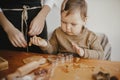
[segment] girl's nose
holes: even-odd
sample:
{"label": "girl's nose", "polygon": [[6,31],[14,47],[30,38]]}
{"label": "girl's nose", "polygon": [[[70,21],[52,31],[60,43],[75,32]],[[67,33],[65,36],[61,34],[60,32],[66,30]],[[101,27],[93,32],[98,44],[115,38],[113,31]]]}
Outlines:
{"label": "girl's nose", "polygon": [[66,26],[66,30],[70,30],[71,27],[70,24],[67,24]]}

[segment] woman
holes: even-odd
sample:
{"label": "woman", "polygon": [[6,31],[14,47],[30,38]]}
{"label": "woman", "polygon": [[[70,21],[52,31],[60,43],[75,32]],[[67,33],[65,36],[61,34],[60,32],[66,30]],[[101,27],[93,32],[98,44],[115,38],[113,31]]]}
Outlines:
{"label": "woman", "polygon": [[2,0],[0,3],[1,10],[0,15],[0,37],[0,44],[4,43],[2,44],[5,44],[0,46],[0,50],[5,49],[11,50],[26,51],[37,52],[41,52],[41,50],[37,47],[33,45],[29,47],[28,45],[30,37],[35,35],[40,36],[45,39],[47,39],[47,28],[45,22],[46,17],[50,11],[54,4],[57,4],[61,1],[59,0],[43,0],[43,6],[41,6],[41,0]]}

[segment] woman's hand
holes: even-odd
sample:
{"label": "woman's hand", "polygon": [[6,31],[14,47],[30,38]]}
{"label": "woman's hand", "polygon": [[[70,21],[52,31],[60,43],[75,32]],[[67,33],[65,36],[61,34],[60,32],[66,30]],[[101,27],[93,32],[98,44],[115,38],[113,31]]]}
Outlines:
{"label": "woman's hand", "polygon": [[44,27],[44,22],[45,24],[46,17],[50,11],[50,7],[46,5],[44,5],[42,9],[38,14],[32,21],[30,24],[30,28],[28,34],[31,36],[39,35],[42,31]]}
{"label": "woman's hand", "polygon": [[39,35],[42,31],[44,27],[45,19],[45,18],[40,15],[39,15],[35,17],[32,21],[30,25],[30,28],[28,34],[31,36]]}
{"label": "woman's hand", "polygon": [[47,42],[43,39],[39,37],[35,36],[34,35],[31,39],[30,37],[30,41],[29,46],[31,46],[31,44],[35,44],[34,45],[42,47],[46,47],[47,46]]}
{"label": "woman's hand", "polygon": [[2,25],[2,27],[7,34],[10,41],[13,45],[15,47],[26,47],[27,46],[27,42],[25,40],[23,33],[19,31],[19,30],[15,28],[13,24],[6,18],[2,12],[0,12],[0,25]]}
{"label": "woman's hand", "polygon": [[84,50],[81,48],[76,44],[72,42],[71,45],[72,43],[73,49],[76,53],[78,53],[82,58],[84,55]]}
{"label": "woman's hand", "polygon": [[14,27],[9,27],[11,28],[8,27],[7,31],[6,31],[9,39],[11,43],[12,43],[14,47],[24,47],[24,49],[27,45],[27,43],[22,32],[21,32],[17,29]]}

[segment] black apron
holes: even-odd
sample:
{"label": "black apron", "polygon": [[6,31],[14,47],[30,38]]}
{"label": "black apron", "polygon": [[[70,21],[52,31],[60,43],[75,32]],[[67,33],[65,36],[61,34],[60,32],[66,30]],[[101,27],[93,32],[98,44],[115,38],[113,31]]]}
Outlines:
{"label": "black apron", "polygon": [[[28,6],[31,8],[32,7],[36,7],[40,6],[41,7],[41,5],[40,0],[1,0],[0,3],[0,7],[3,9],[22,9],[23,7],[23,5]],[[27,51],[27,49],[28,49],[29,52],[38,52],[42,53],[41,52],[43,53],[38,46],[33,45],[28,47],[28,48],[24,48],[17,47],[17,48],[13,46],[9,40],[7,35],[4,31],[0,25],[0,50],[10,50],[23,51]],[[7,18],[15,27],[21,31],[21,17],[22,11],[11,11],[7,10],[2,12],[4,13],[4,14]],[[27,22],[28,28],[26,28],[25,22],[23,25],[24,31],[25,33],[26,29],[30,29],[29,28],[30,23],[33,19],[38,13],[41,9],[41,8],[37,8],[35,9],[27,10],[28,14],[28,18]],[[44,28],[41,34],[37,36],[43,37],[41,38],[47,39],[47,30],[46,23],[44,27]],[[30,36],[27,35],[27,41],[28,43],[30,39]],[[24,35],[25,36],[26,38],[26,35]],[[1,45],[2,44],[4,45]]]}

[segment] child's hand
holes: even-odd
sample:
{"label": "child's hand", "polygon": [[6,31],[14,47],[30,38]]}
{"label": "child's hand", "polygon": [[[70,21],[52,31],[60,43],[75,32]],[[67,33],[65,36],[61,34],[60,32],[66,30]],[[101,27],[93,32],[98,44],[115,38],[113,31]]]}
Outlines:
{"label": "child's hand", "polygon": [[31,46],[33,44],[37,46],[39,46],[43,47],[47,46],[47,42],[43,39],[39,37],[35,36],[31,37],[33,38],[30,38],[29,46]]}
{"label": "child's hand", "polygon": [[76,54],[77,52],[82,58],[84,55],[84,50],[81,48],[76,44],[72,42],[70,43],[72,44],[74,51],[75,49]]}

